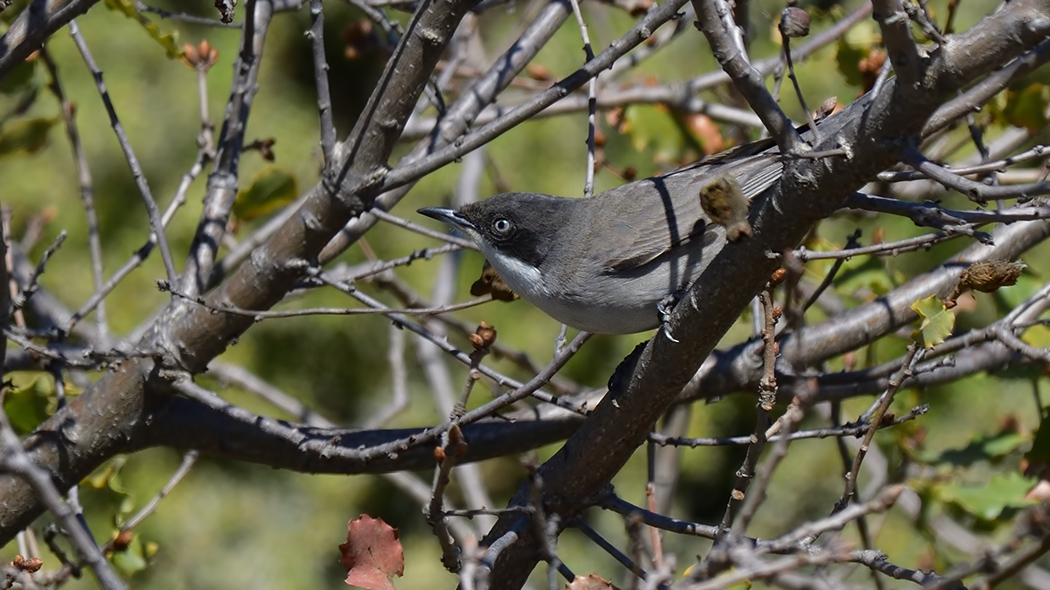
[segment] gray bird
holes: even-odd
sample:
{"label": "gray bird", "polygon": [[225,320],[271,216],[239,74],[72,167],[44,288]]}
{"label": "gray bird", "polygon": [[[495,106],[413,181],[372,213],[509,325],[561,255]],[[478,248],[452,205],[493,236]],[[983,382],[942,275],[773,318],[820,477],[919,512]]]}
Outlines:
{"label": "gray bird", "polygon": [[[721,153],[676,172],[623,185],[590,198],[566,198],[534,193],[505,193],[456,209],[422,208],[419,213],[448,223],[466,233],[513,291],[558,321],[584,331],[609,334],[629,334],[655,328],[661,323],[661,305],[691,285],[725,241],[725,229],[704,212],[708,202],[724,205],[718,198],[749,201],[780,178],[782,166],[776,154],[754,154],[770,146],[770,142],[758,142]],[[720,195],[712,201],[710,193],[718,187],[739,187],[741,195]]]}

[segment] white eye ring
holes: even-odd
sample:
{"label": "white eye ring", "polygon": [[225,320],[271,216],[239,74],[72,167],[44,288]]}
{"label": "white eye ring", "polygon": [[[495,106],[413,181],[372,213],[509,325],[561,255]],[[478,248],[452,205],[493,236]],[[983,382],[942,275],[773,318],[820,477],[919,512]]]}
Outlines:
{"label": "white eye ring", "polygon": [[510,232],[512,225],[510,221],[505,218],[498,218],[493,222],[492,227],[495,232],[502,235]]}

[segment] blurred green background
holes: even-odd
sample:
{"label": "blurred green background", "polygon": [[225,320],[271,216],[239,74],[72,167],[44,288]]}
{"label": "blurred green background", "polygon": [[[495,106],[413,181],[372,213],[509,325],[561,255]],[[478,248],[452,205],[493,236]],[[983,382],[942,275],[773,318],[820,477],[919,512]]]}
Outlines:
{"label": "blurred green background", "polygon": [[[132,587],[165,589],[342,587],[337,545],[346,539],[346,522],[363,513],[381,518],[400,529],[406,556],[405,576],[395,584],[405,590],[453,586],[456,579],[441,568],[438,549],[417,505],[380,476],[312,476],[205,458],[137,530],[137,542],[155,548],[147,566],[129,577]],[[245,366],[341,425],[359,426],[388,401],[391,376],[386,361],[388,322],[380,317],[323,317],[264,321],[256,325],[220,360]],[[78,22],[104,75],[115,107],[158,202],[165,207],[195,158],[200,120],[194,71],[172,58],[138,24],[100,3]],[[0,202],[13,208],[13,235],[20,240],[33,216],[53,215],[32,253],[34,261],[63,228],[70,238],[49,264],[41,284],[73,310],[93,293],[84,219],[73,161],[60,121],[37,150],[17,149],[0,156]],[[301,191],[319,178],[318,124],[305,9],[273,19],[246,139],[274,138],[278,165],[294,175]],[[1030,380],[980,376],[948,387],[900,394],[895,410],[902,412],[925,400],[934,409],[919,422],[881,433],[876,439],[893,462],[905,463],[903,448],[918,444],[929,457],[944,449],[967,447],[977,436],[1021,432],[1027,441],[1039,420]],[[66,93],[76,103],[77,121],[94,180],[107,278],[149,235],[147,214],[91,78],[65,28],[48,42]],[[508,188],[575,196],[582,192],[586,152],[586,114],[533,120],[489,144],[482,195]],[[781,467],[751,533],[770,536],[827,513],[842,491],[842,468],[832,440],[798,442]],[[649,176],[700,156],[700,140],[679,117],[658,106],[628,108],[628,127],[618,132],[600,115],[608,163]],[[179,452],[156,448],[112,462],[119,474],[82,487],[81,498],[94,534],[102,540],[160,489],[181,460]],[[344,4],[326,5],[326,35],[339,137],[345,137],[387,58],[377,46],[350,60],[342,36],[362,15]],[[682,477],[672,516],[709,523],[719,520],[744,449],[703,448],[684,451]],[[924,253],[879,260],[853,259],[835,285],[850,307],[892,288],[966,244],[959,239]],[[466,310],[459,317],[496,325],[502,344],[520,348],[541,364],[551,357],[558,325],[523,301]],[[877,41],[877,29],[869,21],[856,29],[845,44],[825,48],[798,68],[811,108],[832,95],[845,105],[859,93],[841,70],[842,53]],[[154,284],[165,272],[156,252],[107,299],[110,326],[125,335],[168,301]],[[624,84],[683,80],[717,68],[700,34],[691,30],[620,81]],[[206,39],[219,50],[219,61],[208,76],[208,107],[213,121],[221,121],[240,31],[199,27],[150,16],[163,33],[177,33],[179,45]],[[954,554],[891,512],[875,541],[899,565],[944,567]],[[600,386],[644,335],[594,338],[563,372],[586,386]],[[738,395],[693,409],[689,436],[725,436],[749,433],[754,424],[752,396]],[[924,233],[907,220],[842,216],[814,230],[811,247],[839,247],[856,227],[863,228],[866,241],[879,230],[887,241]],[[979,295],[976,309],[959,317],[962,327],[984,325],[1033,291],[1046,274],[1045,247],[1024,257],[1032,269],[1018,287],[998,295]],[[38,61],[29,84],[40,88],[28,112],[12,117],[27,85],[0,95],[1,135],[26,118],[52,119],[61,113]],[[579,533],[571,530],[561,538],[561,557],[579,575],[594,571],[621,583],[623,570]],[[419,370],[412,341],[405,350],[412,404],[390,426],[423,426],[443,420]],[[450,203],[460,166],[451,164],[418,184],[395,212],[419,223],[416,207]],[[490,59],[502,52],[532,4],[492,9],[481,18],[478,35]],[[536,61],[560,78],[583,62],[579,32],[570,18]],[[196,180],[167,234],[179,267],[193,238],[206,178]],[[631,26],[632,18],[608,5],[583,6],[596,52]],[[403,256],[434,241],[382,225],[367,235],[367,245],[380,259]],[[502,506],[526,475],[517,457],[486,462],[481,467],[497,507]],[[772,35],[779,4],[766,1],[753,3],[753,56],[768,57],[778,51]],[[641,451],[613,482],[622,497],[644,505],[645,461]],[[667,535],[664,550],[677,555],[680,571],[709,547],[707,542]],[[856,355],[860,366],[877,365],[903,353],[905,339],[881,341]],[[622,546],[624,525],[621,517],[593,509],[585,519]],[[435,263],[420,261],[398,272],[424,294],[431,290]],[[350,306],[345,297],[323,290],[293,300],[285,307]],[[459,254],[461,301],[482,263],[478,254]],[[272,414],[276,411],[246,392],[225,388],[224,397],[253,411]],[[826,1],[808,5],[818,31],[844,12]],[[254,151],[242,157],[241,188],[269,165]],[[956,28],[972,25],[992,4],[964,3]],[[213,16],[209,1],[159,4],[172,10]],[[934,504],[994,532],[1010,514],[982,521],[946,504]],[[746,316],[726,338],[727,345],[751,336],[750,321]],[[597,191],[619,185],[624,180],[604,169],[596,177]],[[784,87],[784,108],[797,120],[802,116],[792,91]],[[844,417],[854,417],[871,402],[865,398],[844,404]],[[1015,473],[1020,444],[996,459]],[[359,245],[338,258],[348,264],[367,260]],[[818,283],[830,264],[809,264],[807,279]],[[529,377],[505,361],[489,359],[496,368],[519,378]],[[240,222],[236,237],[244,238],[265,219]],[[45,375],[36,382],[36,394],[46,397],[53,389]],[[967,476],[985,482],[991,459]],[[10,375],[17,386],[32,384],[35,374]],[[705,93],[706,100],[726,100],[721,91]],[[131,558],[120,566],[127,571],[140,569]],[[390,10],[389,15],[404,24],[408,15]],[[890,465],[895,478],[907,477],[898,465]],[[69,588],[94,587],[89,580],[70,584]],[[455,365],[454,379],[464,378],[465,368]],[[391,296],[362,286],[393,305]],[[13,543],[4,549],[4,560],[16,553]],[[483,386],[471,401],[483,402]],[[539,450],[542,460],[557,448]],[[957,197],[946,204],[966,207]],[[825,425],[811,417],[806,426]],[[56,567],[48,553],[45,568]]]}

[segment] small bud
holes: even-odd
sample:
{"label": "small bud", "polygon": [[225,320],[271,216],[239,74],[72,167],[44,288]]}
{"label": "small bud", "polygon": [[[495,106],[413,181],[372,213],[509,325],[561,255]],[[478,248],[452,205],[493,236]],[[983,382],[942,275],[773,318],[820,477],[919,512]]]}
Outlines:
{"label": "small bud", "polygon": [[130,530],[123,530],[118,532],[113,541],[112,545],[114,550],[118,552],[122,552],[126,550],[134,539],[134,533]]}
{"label": "small bud", "polygon": [[774,286],[778,285],[786,278],[787,272],[786,268],[781,267],[772,273],[770,280],[770,286]]}
{"label": "small bud", "polygon": [[440,463],[444,461],[446,456],[443,448],[439,447],[434,447],[434,458],[436,462]]}
{"label": "small bud", "polygon": [[201,40],[196,47],[190,44],[184,44],[182,48],[182,60],[190,67],[207,72],[217,61],[219,55],[218,50],[211,46],[207,40]]}
{"label": "small bud", "polygon": [[735,242],[743,237],[752,235],[752,229],[747,219],[749,202],[735,178],[727,174],[723,174],[716,177],[699,189],[699,196],[703,210],[713,222],[726,228],[726,236],[729,242]]}
{"label": "small bud", "polygon": [[16,555],[11,564],[14,567],[22,571],[29,573],[33,573],[40,570],[43,564],[42,560],[36,557],[26,558],[21,555]]}
{"label": "small bud", "polygon": [[995,291],[1002,287],[1014,285],[1026,267],[1023,262],[979,261],[970,265],[960,276],[960,286],[987,293]]}
{"label": "small bud", "polygon": [[496,340],[497,332],[494,328],[489,326],[485,322],[481,322],[475,332],[469,336],[472,344],[476,350],[487,348],[493,344]]}
{"label": "small bud", "polygon": [[796,6],[788,6],[781,13],[781,21],[779,25],[779,30],[784,37],[791,38],[796,38],[808,36],[810,27],[810,18],[807,12],[803,9]]}
{"label": "small bud", "polygon": [[595,132],[594,142],[596,147],[601,148],[605,146],[607,142],[607,136],[600,130],[596,129]]}
{"label": "small bud", "polygon": [[623,176],[624,180],[629,181],[633,181],[637,176],[637,169],[632,166],[627,166],[623,171]]}
{"label": "small bud", "polygon": [[182,56],[186,64],[194,68],[199,59],[199,54],[196,47],[190,44],[184,44],[182,48]]}
{"label": "small bud", "polygon": [[531,63],[525,67],[526,74],[531,78],[538,81],[550,81],[554,77],[551,71],[545,66],[533,63]]}
{"label": "small bud", "polygon": [[210,44],[206,39],[202,39],[198,45],[197,50],[199,58],[198,66],[206,71],[212,67],[217,61],[219,54],[218,50],[210,45]]}
{"label": "small bud", "polygon": [[344,50],[344,56],[349,60],[354,60],[374,51],[378,48],[378,43],[373,31],[373,25],[371,21],[367,19],[360,19],[351,22],[343,29],[341,37],[346,46]]}

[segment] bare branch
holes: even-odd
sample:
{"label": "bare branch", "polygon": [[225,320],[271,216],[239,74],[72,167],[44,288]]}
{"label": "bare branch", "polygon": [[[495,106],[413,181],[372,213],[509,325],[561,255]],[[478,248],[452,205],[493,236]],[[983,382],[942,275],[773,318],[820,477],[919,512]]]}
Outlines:
{"label": "bare branch", "polygon": [[4,79],[18,65],[24,62],[27,57],[43,45],[46,39],[75,18],[87,12],[98,0],[32,0],[23,10],[0,39],[0,80]]}
{"label": "bare branch", "polygon": [[716,58],[733,81],[736,87],[761,119],[784,153],[801,153],[807,148],[790,120],[765,88],[762,75],[750,63],[727,4],[724,0],[708,1],[698,0],[693,2],[698,18],[698,26],[706,37]]}

